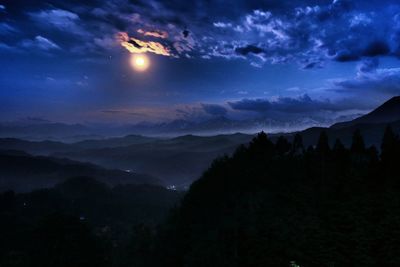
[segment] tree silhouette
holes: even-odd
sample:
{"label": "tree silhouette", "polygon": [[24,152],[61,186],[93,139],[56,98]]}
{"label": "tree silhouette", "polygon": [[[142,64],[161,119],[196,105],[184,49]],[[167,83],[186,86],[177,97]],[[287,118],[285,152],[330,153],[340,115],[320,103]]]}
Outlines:
{"label": "tree silhouette", "polygon": [[365,152],[365,145],[364,140],[359,129],[358,129],[353,133],[352,142],[351,149],[350,149],[353,154],[364,154]]}
{"label": "tree silhouette", "polygon": [[290,143],[289,143],[285,137],[281,136],[277,139],[275,146],[276,152],[280,155],[284,155],[289,152],[292,147]]}
{"label": "tree silhouette", "polygon": [[298,132],[294,137],[293,141],[292,150],[293,151],[291,151],[293,155],[302,155],[304,153],[304,149],[302,137]]}
{"label": "tree silhouette", "polygon": [[383,138],[381,146],[381,158],[383,163],[386,164],[390,164],[394,163],[396,156],[398,157],[398,155],[396,155],[398,143],[398,138],[393,131],[391,126],[390,125],[386,127]]}
{"label": "tree silhouette", "polygon": [[324,131],[323,130],[320,134],[317,144],[316,149],[316,153],[317,153],[323,157],[325,157],[329,154],[330,150],[329,141],[327,133]]}
{"label": "tree silhouette", "polygon": [[[156,246],[155,255],[162,255],[157,266],[207,266],[287,266],[295,264],[302,266],[399,266],[400,231],[398,227],[400,220],[400,187],[385,186],[382,178],[387,168],[380,160],[376,147],[366,148],[360,131],[355,131],[353,138],[353,145],[348,149],[337,139],[331,151],[327,134],[322,131],[315,150],[311,146],[305,154],[293,152],[301,150],[301,136],[295,137],[289,151],[286,147],[289,143],[282,137],[277,138],[274,148],[264,132],[260,134],[246,147],[241,145],[231,157],[225,157],[214,162],[201,178],[192,185],[173,217],[167,224],[168,231],[162,230],[157,234],[163,237]],[[400,153],[396,138],[386,133],[390,138],[393,150],[381,151],[393,156]],[[169,244],[165,251],[163,244]]]}

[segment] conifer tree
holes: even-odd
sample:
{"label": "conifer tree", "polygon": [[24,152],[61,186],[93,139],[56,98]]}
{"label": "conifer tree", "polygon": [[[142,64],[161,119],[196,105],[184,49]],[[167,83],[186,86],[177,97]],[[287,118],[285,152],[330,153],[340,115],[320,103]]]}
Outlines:
{"label": "conifer tree", "polygon": [[354,133],[352,139],[351,152],[354,154],[364,154],[366,149],[365,146],[364,140],[359,129],[357,129]]}

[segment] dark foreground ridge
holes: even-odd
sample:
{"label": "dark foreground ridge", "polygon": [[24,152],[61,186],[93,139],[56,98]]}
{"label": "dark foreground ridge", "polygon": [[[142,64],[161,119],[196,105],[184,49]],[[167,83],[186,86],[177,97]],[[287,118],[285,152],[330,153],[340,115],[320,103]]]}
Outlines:
{"label": "dark foreground ridge", "polygon": [[350,149],[346,149],[338,139],[331,148],[326,133],[322,133],[315,147],[303,147],[300,135],[295,136],[293,144],[280,137],[274,145],[263,132],[248,145],[239,147],[232,157],[223,157],[215,161],[199,180],[194,182],[179,208],[173,212],[169,220],[158,234],[154,250],[161,262],[150,262],[156,266],[290,266],[290,262],[305,266],[400,266],[400,233],[399,229],[400,213],[400,182],[399,178],[400,150],[399,137],[388,127],[385,132],[380,155],[375,147],[365,147],[361,133],[356,130]]}
{"label": "dark foreground ridge", "polygon": [[51,187],[58,183],[75,176],[88,176],[93,177],[107,184],[114,186],[120,184],[153,184],[160,185],[163,183],[153,176],[137,173],[128,172],[114,169],[106,169],[97,165],[75,161],[63,158],[58,158],[43,156],[33,156],[22,151],[6,150],[0,150],[0,191],[11,190],[19,192],[28,192],[35,189]]}
{"label": "dark foreground ridge", "polygon": [[181,198],[181,193],[165,189],[164,187],[153,185],[120,185],[111,187],[90,177],[81,176],[68,179],[52,188],[17,194],[11,191],[0,194],[0,266],[20,266],[49,267],[53,266],[72,267],[126,266],[122,261],[129,258],[132,240],[136,240],[136,236],[163,221],[168,212]]}

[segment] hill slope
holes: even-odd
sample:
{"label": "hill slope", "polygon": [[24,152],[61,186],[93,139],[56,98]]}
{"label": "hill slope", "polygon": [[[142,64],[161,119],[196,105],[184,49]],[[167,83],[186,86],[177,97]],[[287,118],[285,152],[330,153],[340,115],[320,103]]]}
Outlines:
{"label": "hill slope", "polygon": [[53,188],[37,190],[29,193],[16,193],[8,191],[0,194],[0,245],[1,251],[0,266],[94,266],[98,267],[107,266],[132,266],[119,264],[109,264],[112,258],[113,263],[123,260],[132,254],[131,240],[136,240],[137,234],[152,226],[162,222],[168,212],[181,198],[181,192],[168,190],[163,187],[151,185],[122,185],[115,187],[111,187],[90,177],[74,177],[57,185]]}
{"label": "hill slope", "polygon": [[119,170],[110,170],[91,164],[78,162],[70,160],[39,156],[34,156],[16,151],[0,151],[0,191],[6,190],[27,191],[39,188],[50,187],[68,178],[75,176],[89,176],[94,177],[101,181],[111,185],[124,184],[162,184],[159,180],[151,176],[147,175],[131,173]]}
{"label": "hill slope", "polygon": [[[294,134],[298,133],[302,135],[304,144],[307,146],[314,146],[317,142],[319,136],[322,131],[324,131],[328,134],[331,146],[332,146],[336,139],[340,139],[346,146],[350,145],[352,136],[355,130],[358,129],[363,133],[365,143],[368,145],[374,145],[379,149],[382,136],[387,125],[390,124],[395,132],[400,132],[400,96],[392,98],[366,115],[360,117],[350,121],[335,124],[328,128],[320,127],[313,127],[299,132],[284,134],[288,139],[293,139]],[[272,139],[275,140],[282,134],[272,135]]]}
{"label": "hill slope", "polygon": [[396,121],[400,121],[400,96],[397,96],[390,99],[377,108],[371,112],[365,115],[348,122],[344,122],[335,124],[330,127],[336,129],[352,126],[358,124],[367,124],[384,123],[388,123]]}
{"label": "hill slope", "polygon": [[156,140],[152,142],[130,145],[130,146],[83,150],[71,152],[59,153],[55,153],[54,156],[65,157],[81,161],[88,161],[109,168],[130,169],[142,173],[147,173],[163,179],[169,184],[180,185],[190,184],[193,180],[197,179],[212,161],[216,157],[232,153],[237,146],[241,144],[248,143],[252,136],[241,134],[234,134],[232,135],[220,135],[207,137],[188,135],[175,138]]}
{"label": "hill slope", "polygon": [[181,204],[160,233],[160,240],[154,255],[163,255],[155,260],[154,266],[175,267],[190,266],[194,267],[213,266],[307,266],[311,267],[332,266],[399,266],[400,260],[398,253],[400,234],[398,230],[398,221],[400,217],[400,184],[398,178],[398,170],[400,147],[400,138],[386,138],[384,156],[380,161],[376,150],[364,148],[358,136],[352,149],[346,149],[338,143],[331,150],[322,134],[316,149],[310,149],[302,153],[296,153],[296,146],[281,139],[280,143],[275,145],[264,134],[260,134],[248,146],[239,148],[232,157],[227,157],[216,160],[198,181],[193,183]]}

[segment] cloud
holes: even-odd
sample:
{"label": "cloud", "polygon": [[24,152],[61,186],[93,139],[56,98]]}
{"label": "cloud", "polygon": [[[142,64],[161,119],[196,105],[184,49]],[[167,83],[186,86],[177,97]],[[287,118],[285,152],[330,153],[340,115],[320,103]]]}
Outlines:
{"label": "cloud", "polygon": [[146,31],[142,29],[138,29],[137,32],[145,36],[149,36],[152,37],[165,39],[168,38],[168,33],[165,31],[153,30],[155,31]]}
{"label": "cloud", "polygon": [[[226,45],[234,46],[237,40],[243,40],[245,45],[255,43],[264,53],[264,60],[256,64],[249,58],[251,64],[259,66],[266,63],[274,64],[281,63],[297,63],[304,69],[325,67],[324,61],[333,60],[340,62],[357,61],[367,57],[390,55],[394,52],[391,48],[399,47],[400,31],[399,7],[380,5],[372,11],[360,1],[351,2],[343,1],[322,2],[318,5],[307,5],[305,1],[299,1],[296,8],[278,9],[256,9],[235,19],[213,22],[213,35],[226,41],[210,45],[213,49],[208,53],[208,57],[224,55],[226,59],[234,59],[235,57],[226,53]],[[246,50],[237,49],[240,55],[251,53]],[[392,19],[396,21],[398,26],[393,25]]]}
{"label": "cloud", "polygon": [[19,31],[14,27],[7,23],[2,22],[1,24],[0,22],[0,35],[4,35],[13,34]]}
{"label": "cloud", "polygon": [[158,42],[150,41],[144,41],[137,39],[133,37],[129,37],[127,33],[123,32],[119,32],[117,36],[117,40],[119,40],[120,44],[125,48],[131,53],[145,53],[147,52],[165,56],[171,56],[170,49],[166,47],[162,44]]}
{"label": "cloud", "polygon": [[50,40],[42,36],[38,35],[32,40],[25,40],[20,43],[21,47],[28,49],[38,49],[46,51],[53,50],[61,50],[60,46],[57,45],[57,44]]}
{"label": "cloud", "polygon": [[227,109],[224,107],[220,105],[216,104],[202,104],[202,107],[206,113],[215,116],[223,116],[227,114]]}
{"label": "cloud", "polygon": [[237,93],[237,94],[242,95],[247,95],[249,92],[245,90],[239,90]]}
{"label": "cloud", "polygon": [[303,69],[311,69],[322,68],[324,65],[322,60],[316,60],[314,61],[310,59],[311,60],[306,60],[303,65],[302,68]]}
{"label": "cloud", "polygon": [[232,26],[232,24],[230,23],[218,22],[214,22],[213,25],[214,27],[219,28],[231,28]]}
{"label": "cloud", "polygon": [[339,111],[345,109],[351,109],[351,106],[346,106],[335,104],[328,100],[320,100],[312,99],[306,94],[297,98],[285,97],[280,97],[275,100],[270,100],[262,98],[254,99],[244,99],[237,101],[228,102],[228,104],[232,109],[242,111],[252,111],[260,113],[274,112],[293,113],[293,114],[300,113],[308,113],[322,111]]}
{"label": "cloud", "polygon": [[246,45],[248,46],[240,47],[235,48],[235,52],[241,55],[247,56],[249,53],[255,54],[259,54],[264,53],[264,49],[261,48],[257,46],[253,45]]}
{"label": "cloud", "polygon": [[[53,0],[49,3],[41,1],[28,1],[23,5],[12,0],[6,10],[18,10],[19,16],[13,17],[8,21],[20,21],[14,26],[28,33],[24,38],[35,35],[45,29],[48,37],[66,48],[72,47],[71,52],[78,51],[82,54],[89,52],[98,52],[97,44],[118,32],[126,33],[128,38],[120,43],[129,51],[135,53],[147,52],[168,56],[192,58],[222,58],[228,60],[247,60],[249,64],[258,67],[268,64],[293,63],[304,69],[320,68],[326,66],[325,62],[331,60],[341,62],[362,60],[366,57],[383,56],[400,56],[400,8],[398,2],[386,0],[378,5],[374,5],[375,1],[348,0],[326,1],[303,0],[283,1],[238,1],[234,3],[224,0],[216,2],[201,0],[189,7],[185,1],[135,1],[129,0],[101,1],[95,0],[86,2]],[[36,23],[31,25],[29,20],[21,20],[27,13]],[[100,47],[111,50],[116,48],[108,42]],[[75,35],[66,39],[56,30]],[[225,8],[229,3],[230,9]]]}
{"label": "cloud", "polygon": [[51,123],[51,121],[47,119],[41,117],[37,117],[27,116],[29,117],[21,118],[20,121],[22,121],[30,123]]}
{"label": "cloud", "polygon": [[379,59],[377,58],[373,58],[371,59],[367,59],[363,61],[359,64],[357,66],[357,74],[359,77],[367,73],[375,72],[379,65]]}
{"label": "cloud", "polygon": [[352,44],[355,46],[347,45],[349,49],[345,48],[337,51],[333,58],[335,60],[339,62],[358,61],[365,57],[369,57],[384,56],[390,54],[390,48],[388,44],[384,41],[376,40],[370,41],[363,49],[360,45]]}
{"label": "cloud", "polygon": [[333,59],[339,62],[345,62],[356,61],[360,60],[360,56],[356,53],[352,51],[346,50],[339,50],[333,57]]}
{"label": "cloud", "polygon": [[368,44],[368,45],[363,52],[363,55],[369,57],[379,56],[382,55],[386,55],[390,53],[390,49],[388,44],[384,41],[374,41]]}
{"label": "cloud", "polygon": [[187,30],[183,30],[182,33],[183,37],[185,38],[189,37],[190,31]]}
{"label": "cloud", "polygon": [[7,44],[0,42],[0,51],[7,52],[20,52],[18,48],[17,47],[13,47]]}
{"label": "cloud", "polygon": [[367,14],[363,13],[357,13],[359,14],[354,14],[353,17],[350,18],[350,27],[365,26],[367,26],[373,22],[373,20]]}
{"label": "cloud", "polygon": [[135,112],[127,110],[110,109],[108,110],[101,110],[101,114],[102,113],[109,115],[126,115],[133,116],[146,117],[147,115],[145,113]]}
{"label": "cloud", "polygon": [[60,30],[76,33],[80,32],[80,28],[77,23],[78,23],[80,19],[78,15],[72,12],[66,10],[60,9],[51,9],[49,10],[44,10],[34,13],[30,13],[30,16],[36,21],[42,25],[52,26]]}
{"label": "cloud", "polygon": [[342,80],[334,81],[334,91],[341,93],[350,94],[354,94],[359,95],[360,93],[364,93],[371,97],[377,96],[388,95],[400,95],[400,68],[377,68],[377,64],[376,61],[365,62],[358,67],[359,71],[357,77],[350,79],[346,79]]}

